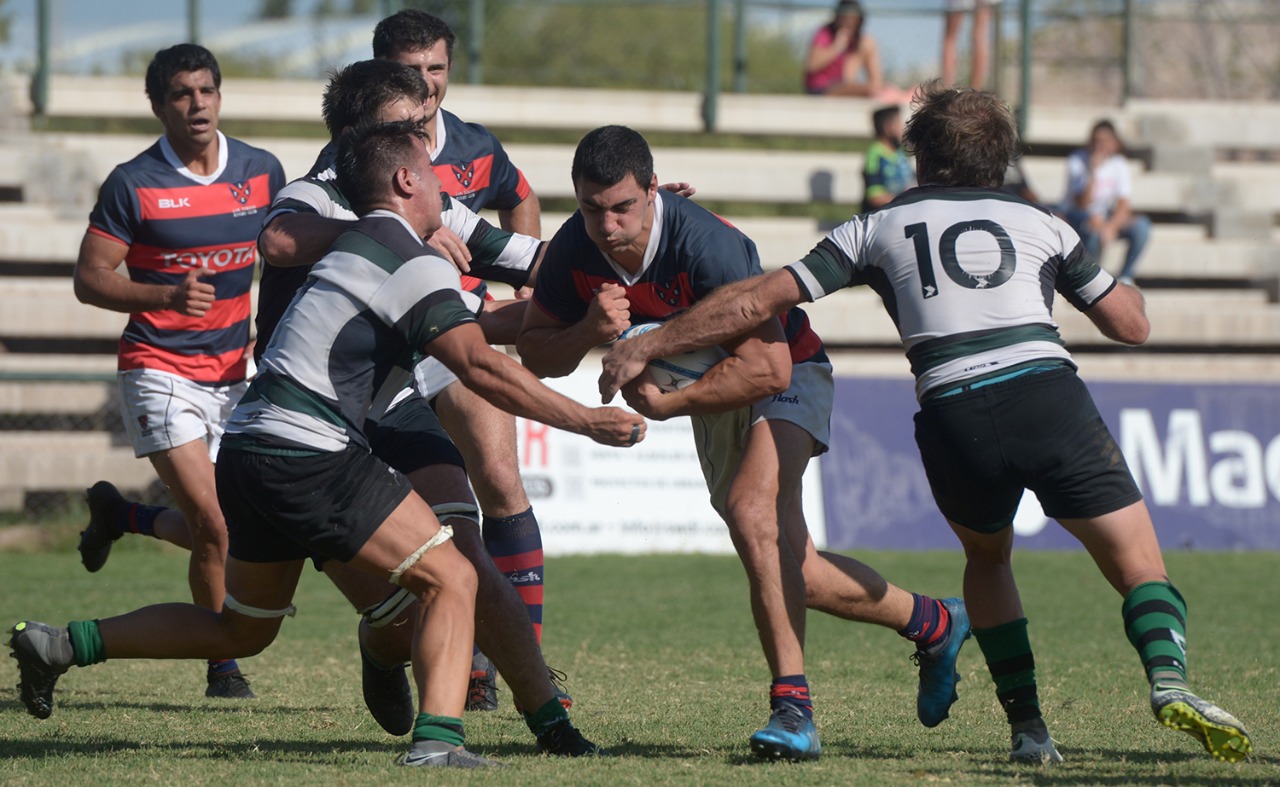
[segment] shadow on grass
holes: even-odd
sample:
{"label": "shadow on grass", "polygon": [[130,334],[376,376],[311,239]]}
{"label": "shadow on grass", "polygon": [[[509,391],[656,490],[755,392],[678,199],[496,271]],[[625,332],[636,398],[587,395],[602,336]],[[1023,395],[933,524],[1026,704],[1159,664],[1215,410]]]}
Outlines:
{"label": "shadow on grass", "polygon": [[252,705],[239,701],[226,701],[220,700],[207,702],[199,700],[184,704],[176,703],[124,701],[103,701],[76,699],[57,700],[55,706],[55,714],[61,711],[98,711],[112,709],[131,709],[151,711],[161,713],[240,713],[250,708],[256,713],[293,715],[316,713],[332,713],[336,709],[332,706],[313,706],[309,707],[274,705],[265,705],[255,700]]}
{"label": "shadow on grass", "polygon": [[[1084,783],[1103,785],[1124,784],[1155,785],[1181,784],[1212,785],[1272,785],[1277,784],[1274,769],[1280,762],[1280,758],[1254,756],[1245,762],[1234,764],[1213,762],[1205,752],[1189,747],[1184,751],[1142,751],[1103,749],[1063,749],[1065,763],[1052,766],[1016,764],[1007,761],[1007,749],[987,751],[971,750],[962,754],[987,775],[1040,785],[1072,785]],[[961,754],[942,747],[925,751],[914,749],[910,751],[836,741],[824,745],[823,759],[834,757],[906,762],[923,755],[944,756],[948,753]],[[1215,773],[1186,770],[1181,776],[1167,772],[1156,773],[1163,765],[1185,769],[1199,765],[1215,769]],[[1133,773],[1134,766],[1152,771],[1148,773]],[[926,766],[921,770],[934,771],[939,768]]]}
{"label": "shadow on grass", "polygon": [[369,753],[396,757],[408,746],[379,744],[369,740],[326,740],[322,742],[295,740],[212,741],[202,742],[141,743],[135,740],[95,737],[90,740],[71,742],[62,736],[52,740],[17,740],[0,738],[0,751],[4,751],[7,758],[28,757],[35,758],[76,756],[147,750],[178,758],[203,759],[250,758],[284,762],[297,761],[318,762],[336,757],[340,759],[346,755]]}

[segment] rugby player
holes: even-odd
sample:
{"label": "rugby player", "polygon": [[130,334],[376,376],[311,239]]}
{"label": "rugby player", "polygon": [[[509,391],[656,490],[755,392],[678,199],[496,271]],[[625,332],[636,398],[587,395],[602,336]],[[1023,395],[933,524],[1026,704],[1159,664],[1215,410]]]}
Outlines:
{"label": "rugby player", "polygon": [[1116,443],[1079,377],[1050,314],[1055,290],[1111,340],[1140,345],[1150,334],[1141,293],[1101,270],[1065,221],[999,188],[1017,147],[1016,123],[1007,105],[993,93],[944,86],[937,80],[921,87],[905,132],[906,147],[915,155],[921,184],[874,213],[859,215],[834,230],[803,259],[783,269],[726,286],[661,328],[616,345],[606,357],[599,387],[605,401],[642,372],[648,359],[731,339],[806,301],[816,300],[845,287],[867,284],[880,294],[900,333],[917,384],[916,438],[935,500],[966,551],[964,593],[974,630],[1011,730],[1011,760],[1040,763],[1062,762],[1041,714],[1028,628],[1011,567],[1014,514],[1025,489],[1035,492],[1044,510],[1082,543],[1122,599],[1123,628],[1140,659],[1150,686],[1150,707],[1160,724],[1189,733],[1215,758],[1237,762],[1251,752],[1251,736],[1235,717],[1189,690],[1186,661],[1186,603],[1167,575],[1150,514]]}
{"label": "rugby player", "polygon": [[[216,612],[222,608],[228,533],[215,491],[214,465],[225,418],[246,388],[246,349],[249,344],[250,290],[256,259],[254,243],[267,207],[284,182],[284,172],[274,155],[223,135],[218,129],[221,75],[215,56],[199,45],[182,44],[157,52],[148,67],[145,83],[152,110],[165,129],[160,139],[139,156],[115,168],[103,184],[73,272],[75,293],[81,302],[130,315],[119,346],[118,376],[124,425],[137,457],[147,457],[177,503],[177,510],[125,501],[111,483],[102,480],[88,490],[90,521],[78,545],[84,567],[95,573],[105,564],[113,542],[126,533],[154,536],[191,550],[188,578],[194,602]],[[210,698],[252,698],[254,694],[234,659],[208,661],[205,694]],[[129,274],[115,273],[123,261]]]}
{"label": "rugby player", "polygon": [[[689,414],[712,505],[725,521],[749,581],[752,613],[772,677],[769,722],[750,737],[751,748],[758,756],[791,760],[817,759],[820,747],[804,664],[805,606],[844,618],[892,627],[916,643],[920,672],[918,716],[928,727],[942,723],[955,697],[955,659],[970,628],[960,599],[937,600],[895,588],[869,567],[850,558],[816,551],[802,510],[801,479],[810,458],[827,450],[834,384],[823,345],[798,307],[723,340],[731,356],[688,387],[663,395],[651,380],[627,400],[637,411],[659,420]],[[746,279],[761,271],[755,244],[735,228],[689,200],[658,189],[650,147],[639,133],[619,125],[589,131],[577,147],[571,172],[579,209],[548,244],[517,346],[523,362],[539,376],[563,376],[575,370],[590,349],[613,340],[633,324],[667,320],[729,283]]]}

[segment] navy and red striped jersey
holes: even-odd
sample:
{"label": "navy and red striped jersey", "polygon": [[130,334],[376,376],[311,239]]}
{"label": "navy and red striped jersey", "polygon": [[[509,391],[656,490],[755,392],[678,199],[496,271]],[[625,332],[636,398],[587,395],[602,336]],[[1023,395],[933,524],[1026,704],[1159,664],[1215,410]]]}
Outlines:
{"label": "navy and red striped jersey", "polygon": [[[445,193],[475,213],[483,209],[506,210],[514,208],[530,195],[531,189],[524,175],[511,161],[498,139],[484,125],[465,122],[442,108],[438,112],[436,150],[432,157],[433,167]],[[487,289],[479,278],[462,275],[463,288],[487,296]]]}
{"label": "navy and red striped jersey", "polygon": [[530,195],[531,189],[524,175],[511,161],[498,139],[481,124],[465,122],[446,110],[440,109],[435,153],[432,157],[433,167],[444,191],[461,204],[476,212],[483,209],[506,210],[514,208]]}
{"label": "navy and red striped jersey", "polygon": [[188,317],[170,309],[131,314],[119,344],[119,370],[150,369],[172,373],[197,383],[224,384],[242,381],[246,373],[244,352],[249,340],[250,292],[256,258],[256,239],[264,213],[276,192],[285,185],[283,169],[273,154],[219,134],[219,168],[210,176],[196,176],[187,170],[164,137],[137,157],[116,167],[102,185],[87,231],[128,246],[125,261],[131,280],[145,284],[177,285],[191,268],[205,268],[215,273],[204,280],[215,287],[215,303],[203,317]]}
{"label": "navy and red striped jersey", "polygon": [[[761,274],[762,270],[755,244],[735,227],[695,203],[673,193],[659,191],[655,203],[656,244],[652,234],[645,255],[644,265],[638,274],[631,275],[607,257],[588,236],[580,210],[573,215],[551,239],[539,271],[533,299],[535,304],[551,317],[568,325],[585,318],[590,303],[605,281],[623,285],[630,304],[631,324],[667,321],[721,285]],[[824,348],[803,310],[795,307],[781,316],[793,363],[827,361]]]}

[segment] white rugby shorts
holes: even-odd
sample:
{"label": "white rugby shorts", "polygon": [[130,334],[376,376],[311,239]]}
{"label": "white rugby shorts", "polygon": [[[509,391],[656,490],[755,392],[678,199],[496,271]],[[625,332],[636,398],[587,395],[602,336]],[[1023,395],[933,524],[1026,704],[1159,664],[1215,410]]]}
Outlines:
{"label": "white rugby shorts", "polygon": [[121,408],[127,434],[138,458],[180,446],[198,439],[206,439],[211,460],[215,462],[225,422],[248,387],[248,382],[225,385],[201,385],[171,373],[146,369],[117,372],[121,396]]}
{"label": "white rugby shorts", "polygon": [[707,416],[691,417],[697,451],[713,507],[724,517],[729,488],[736,473],[744,450],[749,429],[760,421],[779,420],[793,423],[808,432],[815,441],[813,457],[827,451],[830,438],[830,420],[834,398],[833,368],[827,363],[801,363],[793,366],[790,387],[784,392],[738,410]]}

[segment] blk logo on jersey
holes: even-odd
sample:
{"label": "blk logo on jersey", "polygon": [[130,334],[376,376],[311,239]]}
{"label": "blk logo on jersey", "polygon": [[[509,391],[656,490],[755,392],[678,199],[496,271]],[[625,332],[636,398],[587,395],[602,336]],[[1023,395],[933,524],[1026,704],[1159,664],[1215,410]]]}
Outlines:
{"label": "blk logo on jersey", "polygon": [[451,164],[451,169],[458,183],[465,189],[469,189],[475,178],[475,166],[474,162],[467,162],[464,164]]}
{"label": "blk logo on jersey", "polygon": [[251,184],[248,182],[241,182],[228,184],[232,195],[240,204],[247,204],[251,193]]}
{"label": "blk logo on jersey", "polygon": [[184,198],[160,198],[158,201],[158,207],[163,210],[186,208],[191,207],[190,198],[182,197]]}

